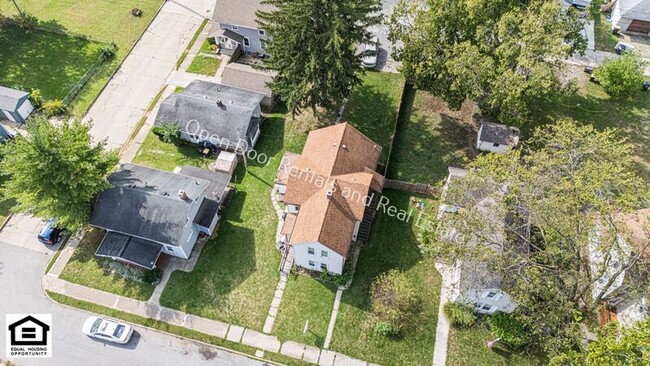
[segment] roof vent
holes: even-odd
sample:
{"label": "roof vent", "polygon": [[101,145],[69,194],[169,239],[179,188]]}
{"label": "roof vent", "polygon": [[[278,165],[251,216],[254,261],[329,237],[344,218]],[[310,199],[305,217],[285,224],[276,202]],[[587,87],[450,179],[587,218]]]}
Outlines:
{"label": "roof vent", "polygon": [[327,198],[331,200],[333,197],[333,192],[332,190],[328,190],[327,193]]}
{"label": "roof vent", "polygon": [[338,144],[334,142],[332,145],[334,147],[338,146],[336,145]]}
{"label": "roof vent", "polygon": [[183,200],[186,200],[188,198],[186,192],[186,191],[181,189],[181,190],[178,191],[178,197]]}
{"label": "roof vent", "polygon": [[233,100],[230,100],[229,103],[232,104],[233,104]]}
{"label": "roof vent", "polygon": [[217,99],[216,102],[218,106],[223,106],[222,100],[221,99]]}
{"label": "roof vent", "polygon": [[344,149],[347,149],[347,146],[344,144],[343,144],[340,146]]}

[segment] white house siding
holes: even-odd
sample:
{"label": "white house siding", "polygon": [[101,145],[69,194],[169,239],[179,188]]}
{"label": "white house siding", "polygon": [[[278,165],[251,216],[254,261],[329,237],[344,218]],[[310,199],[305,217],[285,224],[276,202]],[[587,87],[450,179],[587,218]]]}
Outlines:
{"label": "white house siding", "polygon": [[[461,295],[462,301],[468,303],[474,304],[477,308],[477,311],[481,313],[492,314],[497,311],[508,313],[512,312],[516,308],[516,304],[511,299],[507,293],[497,288],[492,288],[488,289],[470,289]],[[494,296],[492,298],[488,297],[491,292]],[[483,308],[489,306],[489,309]]]}
{"label": "white house siding", "polygon": [[483,151],[487,151],[497,153],[503,153],[507,152],[510,148],[510,146],[508,145],[501,145],[479,140],[477,140],[477,149]]}
{"label": "white house siding", "polygon": [[616,307],[617,318],[620,324],[624,327],[628,328],[633,326],[637,322],[643,320],[647,318],[649,314],[650,305],[645,297],[631,300],[620,305]]}
{"label": "white house siding", "polygon": [[232,24],[223,23],[219,23],[220,28],[224,30],[228,29],[233,31],[246,38],[249,40],[249,46],[242,44],[244,51],[248,53],[257,53],[264,54],[265,52],[261,43],[263,41],[269,40],[268,39],[267,35],[259,35],[259,29],[235,25],[237,29],[232,28]]}
{"label": "white house siding", "polygon": [[[327,265],[327,269],[329,273],[342,274],[345,261],[344,257],[333,251],[320,243],[314,242],[316,243],[305,243],[291,245],[294,253],[294,263],[299,266],[310,270],[321,271],[321,264],[324,263]],[[314,248],[314,254],[309,254],[309,248]],[[327,252],[327,257],[322,257],[321,252]],[[313,261],[313,266],[308,262]]]}

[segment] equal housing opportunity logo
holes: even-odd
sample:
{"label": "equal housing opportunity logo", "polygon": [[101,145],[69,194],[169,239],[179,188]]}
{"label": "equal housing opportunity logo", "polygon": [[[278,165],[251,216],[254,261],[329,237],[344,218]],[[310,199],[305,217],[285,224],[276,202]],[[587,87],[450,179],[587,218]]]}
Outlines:
{"label": "equal housing opportunity logo", "polygon": [[11,358],[45,358],[52,357],[52,334],[51,330],[52,318],[52,314],[6,314],[6,357]]}

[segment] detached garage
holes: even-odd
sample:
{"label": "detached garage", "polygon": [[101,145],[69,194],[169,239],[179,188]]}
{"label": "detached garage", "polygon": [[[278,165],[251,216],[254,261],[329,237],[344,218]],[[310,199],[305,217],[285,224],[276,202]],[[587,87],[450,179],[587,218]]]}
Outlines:
{"label": "detached garage", "polygon": [[612,12],[612,21],[615,27],[619,28],[621,31],[645,34],[650,34],[650,1],[646,0],[617,0]]}
{"label": "detached garage", "polygon": [[7,120],[19,123],[24,123],[27,118],[34,108],[29,99],[29,93],[22,91],[1,86],[0,87],[0,120]]}

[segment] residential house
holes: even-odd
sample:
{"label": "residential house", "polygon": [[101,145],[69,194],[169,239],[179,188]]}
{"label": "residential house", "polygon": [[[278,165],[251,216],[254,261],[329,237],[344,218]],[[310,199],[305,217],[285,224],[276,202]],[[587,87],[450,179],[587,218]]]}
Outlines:
{"label": "residential house", "polygon": [[[494,201],[489,190],[484,188],[467,191],[467,198],[464,202],[442,203],[438,210],[439,232],[442,239],[452,245],[467,245],[480,246],[486,250],[493,250],[500,252],[505,242],[504,222],[506,218],[498,216],[493,208]],[[466,260],[455,264],[453,277],[457,290],[451,292],[455,295],[449,300],[472,304],[478,313],[491,314],[499,311],[509,313],[515,309],[516,305],[508,293],[501,289],[502,279],[496,274],[489,270],[487,264],[480,261]],[[488,220],[486,226],[490,232],[477,233],[475,237],[468,241],[464,234],[455,228],[451,215],[457,215],[464,210],[468,209],[471,204],[479,212],[484,220]],[[461,180],[468,174],[468,170],[452,167],[448,167],[449,174],[443,189],[441,202],[446,202],[447,193],[452,185]],[[498,242],[502,245],[493,245]]]}
{"label": "residential house", "polygon": [[297,266],[316,271],[326,271],[336,274],[343,273],[345,262],[349,258],[353,242],[365,242],[369,236],[371,224],[383,185],[384,177],[375,171],[381,154],[381,147],[348,123],[342,123],[312,131],[308,135],[302,154],[289,153],[285,154],[274,185],[286,207],[278,246],[286,246],[293,252],[294,262]]}
{"label": "residential house", "polygon": [[24,123],[34,108],[29,98],[29,93],[15,89],[0,86],[0,120],[7,120],[19,123]]}
{"label": "residential house", "polygon": [[594,283],[592,289],[592,295],[594,299],[602,298],[606,306],[614,312],[620,324],[628,328],[638,321],[644,319],[650,315],[650,306],[647,296],[642,293],[636,294],[631,292],[626,284],[647,282],[647,274],[650,268],[640,273],[628,267],[629,259],[638,255],[644,256],[650,262],[650,209],[642,209],[632,213],[615,215],[612,221],[613,225],[603,222],[598,225],[590,239],[589,246],[589,256],[591,272],[600,276]]}
{"label": "residential house", "polygon": [[272,107],[275,99],[272,91],[269,85],[277,75],[277,73],[265,70],[256,69],[248,65],[236,63],[231,63],[224,67],[222,75],[222,83],[228,85],[257,92],[264,94],[264,98],[261,103],[262,107],[269,109]]}
{"label": "residential house", "polygon": [[622,31],[629,32],[640,33],[645,35],[650,34],[650,1],[646,0],[617,0],[612,11],[611,19],[614,26]]}
{"label": "residential house", "polygon": [[261,103],[265,96],[260,93],[231,86],[203,81],[195,80],[179,93],[174,93],[164,99],[160,106],[154,124],[175,123],[179,125],[181,132],[181,139],[194,143],[208,141],[225,150],[243,153],[253,148],[260,135],[260,125],[263,118],[261,114]]}
{"label": "residential house", "polygon": [[513,148],[517,147],[519,142],[520,130],[514,127],[510,127],[500,124],[483,121],[478,133],[476,146],[478,150],[500,153],[504,153]]}
{"label": "residential house", "polygon": [[261,0],[217,0],[215,7],[213,19],[214,24],[209,34],[209,37],[214,37],[222,53],[231,56],[235,59],[240,52],[249,53],[265,54],[264,44],[269,38],[264,29],[259,29],[256,19],[256,14],[257,10],[268,11],[271,5],[263,4]]}
{"label": "residential house", "polygon": [[208,236],[213,234],[219,221],[225,198],[229,191],[230,174],[210,171],[188,166],[183,167],[178,174],[132,164],[123,164],[118,171],[110,175],[108,180],[113,186],[98,195],[90,221],[90,225],[107,231],[95,255],[111,258],[150,269],[155,267],[161,253],[181,258],[188,259],[200,233]]}

